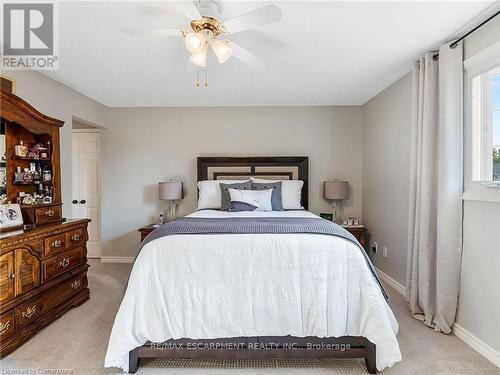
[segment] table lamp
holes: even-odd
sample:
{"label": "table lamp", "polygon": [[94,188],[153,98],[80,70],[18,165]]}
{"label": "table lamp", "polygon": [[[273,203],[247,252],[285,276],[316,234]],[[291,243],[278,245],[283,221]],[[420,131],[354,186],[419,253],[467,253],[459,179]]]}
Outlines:
{"label": "table lamp", "polygon": [[175,219],[176,210],[178,203],[183,197],[183,186],[182,182],[176,182],[172,180],[165,182],[159,182],[159,200],[167,200],[166,220],[167,222]]}
{"label": "table lamp", "polygon": [[337,180],[332,181],[324,181],[324,198],[328,200],[332,200],[332,222],[340,222],[339,213],[340,205],[340,201],[348,198],[348,182]]}

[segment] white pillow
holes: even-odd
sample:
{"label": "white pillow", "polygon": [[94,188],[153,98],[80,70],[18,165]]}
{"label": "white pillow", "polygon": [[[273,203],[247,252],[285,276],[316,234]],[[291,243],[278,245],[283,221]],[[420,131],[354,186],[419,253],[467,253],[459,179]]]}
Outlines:
{"label": "white pillow", "polygon": [[271,198],[273,189],[265,190],[241,190],[229,188],[229,193],[231,198],[231,202],[235,201],[247,203],[257,207],[254,211],[272,211],[272,207]]}
{"label": "white pillow", "polygon": [[304,209],[301,205],[301,194],[304,181],[300,180],[270,180],[258,179],[251,176],[251,180],[257,183],[273,183],[278,181],[282,181],[282,204],[284,210],[297,209]]}
{"label": "white pillow", "polygon": [[202,181],[199,181],[197,185],[199,190],[198,205],[197,210],[205,209],[221,209],[221,196],[220,183],[230,184],[233,183],[240,183],[245,182],[250,180],[206,180]]}

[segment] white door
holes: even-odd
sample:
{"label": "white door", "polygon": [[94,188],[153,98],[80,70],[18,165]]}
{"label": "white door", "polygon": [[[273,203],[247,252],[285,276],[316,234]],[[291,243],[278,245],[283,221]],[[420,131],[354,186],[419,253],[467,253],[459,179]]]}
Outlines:
{"label": "white door", "polygon": [[72,211],[74,218],[88,218],[92,220],[89,224],[88,230],[89,234],[89,240],[87,244],[88,254],[89,258],[101,258],[101,191],[100,164],[101,140],[100,133],[73,130],[73,148],[72,171],[73,184]]}

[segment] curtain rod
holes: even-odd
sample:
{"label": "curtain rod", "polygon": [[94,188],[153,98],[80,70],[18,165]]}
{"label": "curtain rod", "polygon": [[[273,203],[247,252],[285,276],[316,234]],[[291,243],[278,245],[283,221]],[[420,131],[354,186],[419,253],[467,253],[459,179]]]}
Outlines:
{"label": "curtain rod", "polygon": [[[498,11],[481,23],[465,34],[454,42],[450,44],[450,48],[452,48],[452,49],[456,47],[458,43],[477,30],[487,23],[500,14],[500,11]],[[439,53],[436,53],[433,57],[434,61],[435,60],[439,57]]]}

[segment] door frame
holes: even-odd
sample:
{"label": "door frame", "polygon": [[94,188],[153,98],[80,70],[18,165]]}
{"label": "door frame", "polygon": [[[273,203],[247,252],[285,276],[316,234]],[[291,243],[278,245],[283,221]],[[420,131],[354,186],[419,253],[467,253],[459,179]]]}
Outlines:
{"label": "door frame", "polygon": [[[87,254],[88,258],[93,259],[102,259],[102,186],[101,179],[99,179],[99,217],[99,229],[100,237],[97,254]],[[100,171],[100,176],[102,176],[102,139],[103,129],[97,127],[95,128],[72,128],[72,134],[77,133],[85,133],[98,134],[100,139],[99,165]],[[73,137],[72,139],[72,158],[73,156]],[[74,192],[72,188],[72,200],[74,197]],[[82,122],[81,119],[77,121]],[[72,172],[72,179],[73,177],[73,170]]]}

